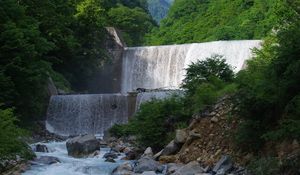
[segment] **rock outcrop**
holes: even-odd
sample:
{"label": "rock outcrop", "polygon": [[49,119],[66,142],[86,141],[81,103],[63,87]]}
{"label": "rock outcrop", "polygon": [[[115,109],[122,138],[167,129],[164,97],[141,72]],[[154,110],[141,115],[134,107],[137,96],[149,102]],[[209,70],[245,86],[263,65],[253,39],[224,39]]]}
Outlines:
{"label": "rock outcrop", "polygon": [[68,155],[79,158],[81,157],[85,157],[89,156],[89,154],[93,153],[98,150],[100,150],[100,144],[99,142],[94,135],[86,135],[82,136],[78,136],[67,141],[66,146],[67,146],[68,154]]}

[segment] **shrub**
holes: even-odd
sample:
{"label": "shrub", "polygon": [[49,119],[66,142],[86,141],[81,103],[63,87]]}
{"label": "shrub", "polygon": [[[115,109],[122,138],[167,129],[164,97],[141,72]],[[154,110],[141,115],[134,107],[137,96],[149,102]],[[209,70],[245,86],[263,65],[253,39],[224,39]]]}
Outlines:
{"label": "shrub", "polygon": [[279,172],[280,168],[279,163],[277,159],[273,157],[265,157],[267,158],[263,158],[255,159],[253,160],[249,163],[248,168],[250,171],[252,173],[256,175],[270,175],[279,174]]}
{"label": "shrub", "polygon": [[6,158],[15,157],[15,155],[18,155],[24,158],[29,159],[33,157],[33,155],[30,150],[29,150],[27,145],[20,140],[20,136],[24,135],[25,131],[17,127],[15,123],[17,122],[17,120],[13,113],[13,109],[0,109],[0,158]]}
{"label": "shrub", "polygon": [[189,118],[184,114],[183,107],[183,102],[181,98],[175,96],[168,99],[160,100],[154,99],[141,105],[140,109],[129,122],[128,124],[124,125],[115,125],[110,129],[110,133],[118,137],[131,134],[136,136],[139,145],[143,147],[151,147],[157,151],[160,149],[172,139],[173,132],[178,128],[175,127],[182,127],[186,123]]}
{"label": "shrub", "polygon": [[226,61],[223,56],[219,55],[215,55],[203,61],[200,60],[195,63],[193,63],[186,69],[187,73],[186,72],[186,77],[183,81],[182,87],[188,91],[188,93],[193,94],[196,90],[199,85],[203,83],[208,82],[213,78],[211,77],[215,77],[225,82],[230,82],[234,79],[234,74],[231,67],[227,64],[226,65]]}

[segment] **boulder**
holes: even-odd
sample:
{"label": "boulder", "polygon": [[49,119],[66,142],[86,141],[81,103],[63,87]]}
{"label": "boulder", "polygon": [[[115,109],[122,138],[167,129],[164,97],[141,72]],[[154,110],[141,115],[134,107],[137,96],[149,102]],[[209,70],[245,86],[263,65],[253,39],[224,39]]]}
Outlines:
{"label": "boulder", "polygon": [[32,163],[33,164],[41,164],[50,165],[56,163],[60,163],[60,160],[58,158],[50,156],[42,156],[40,157],[35,159]]}
{"label": "boulder", "polygon": [[179,145],[174,142],[176,141],[172,140],[163,150],[161,154],[161,156],[173,155],[173,154],[177,153],[180,149]]}
{"label": "boulder", "polygon": [[35,151],[38,152],[49,152],[47,146],[42,144],[37,144],[35,147]]}
{"label": "boulder", "polygon": [[182,130],[176,130],[176,132],[175,141],[174,139],[175,143],[180,144],[186,143],[185,142],[188,136],[186,130],[180,129]]}
{"label": "boulder", "polygon": [[157,153],[153,156],[154,160],[158,160],[160,157],[163,151],[162,149],[161,151]]}
{"label": "boulder", "polygon": [[153,171],[146,171],[141,174],[143,175],[155,175],[157,174]]}
{"label": "boulder", "polygon": [[204,173],[204,170],[203,169],[197,161],[193,161],[187,164],[175,171],[176,172],[171,175],[192,175],[202,173]]}
{"label": "boulder", "polygon": [[116,162],[113,158],[109,157],[105,160],[105,162],[109,162],[114,163]]}
{"label": "boulder", "polygon": [[133,174],[133,168],[130,162],[124,162],[124,163],[120,165],[114,169],[111,175],[128,175]]}
{"label": "boulder", "polygon": [[224,174],[231,170],[233,168],[233,164],[229,156],[225,155],[227,156],[222,156],[222,157],[217,163],[214,167],[213,170],[214,173],[219,174],[219,175]]}
{"label": "boulder", "polygon": [[94,152],[87,156],[89,158],[99,157],[100,155],[100,150],[99,152],[98,150]]}
{"label": "boulder", "polygon": [[66,146],[68,151],[68,155],[79,158],[84,157],[85,157],[98,150],[100,150],[100,146],[99,142],[94,135],[85,135],[83,136],[79,136],[71,139],[67,141]]}
{"label": "boulder", "polygon": [[137,173],[143,173],[145,171],[154,171],[156,172],[160,167],[160,163],[159,163],[155,161],[150,157],[143,157],[137,161],[137,165],[134,169],[134,172]]}
{"label": "boulder", "polygon": [[167,165],[167,170],[166,174],[169,175],[175,172],[182,167],[183,167],[183,164],[170,163],[168,164]]}
{"label": "boulder", "polygon": [[123,158],[121,159],[124,160],[135,160],[137,156],[137,153],[136,152],[132,150],[132,151],[125,153],[126,156]]}
{"label": "boulder", "polygon": [[104,158],[108,159],[109,158],[115,159],[118,158],[118,154],[116,152],[112,151],[111,152],[105,153],[103,157]]}
{"label": "boulder", "polygon": [[153,157],[153,152],[151,147],[148,147],[144,152],[142,156],[143,157],[148,156],[149,157]]}

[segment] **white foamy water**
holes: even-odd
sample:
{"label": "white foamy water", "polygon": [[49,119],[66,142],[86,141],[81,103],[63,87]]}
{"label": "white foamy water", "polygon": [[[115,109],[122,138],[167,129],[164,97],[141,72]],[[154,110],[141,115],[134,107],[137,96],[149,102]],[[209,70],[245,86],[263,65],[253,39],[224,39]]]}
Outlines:
{"label": "white foamy water", "polygon": [[113,125],[117,123],[119,124],[127,122],[128,118],[127,99],[127,95],[115,94],[91,94],[87,95],[64,95],[52,96],[49,103],[47,115],[47,129],[51,132],[56,134],[70,136],[68,135],[91,134],[96,134],[103,135],[104,132]]}
{"label": "white foamy water", "polygon": [[93,158],[83,158],[79,159],[68,156],[66,146],[66,142],[53,142],[49,143],[44,144],[49,148],[49,153],[36,153],[37,157],[44,156],[52,156],[57,158],[62,162],[50,165],[33,165],[32,168],[21,175],[110,175],[113,170],[116,167],[124,161],[116,158],[116,163],[105,162],[105,159],[102,158],[105,153],[109,151],[109,148],[101,148],[100,155]]}
{"label": "white foamy water", "polygon": [[246,61],[252,57],[252,49],[256,47],[260,47],[261,40],[240,40],[238,41],[218,41],[212,42],[176,45],[141,47],[135,47],[125,48],[123,57],[122,84],[122,92],[124,93],[132,91],[138,88],[155,89],[163,88],[172,89],[178,89],[185,75],[185,70],[192,62],[196,62],[198,60],[203,60],[214,55],[223,55],[225,58],[227,63],[234,67],[234,71],[237,72],[242,69]]}

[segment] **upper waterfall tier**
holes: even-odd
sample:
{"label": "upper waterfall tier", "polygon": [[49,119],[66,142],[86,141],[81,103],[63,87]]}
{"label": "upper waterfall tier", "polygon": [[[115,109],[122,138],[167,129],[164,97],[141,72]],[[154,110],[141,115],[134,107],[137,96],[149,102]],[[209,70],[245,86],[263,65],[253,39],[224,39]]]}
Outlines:
{"label": "upper waterfall tier", "polygon": [[245,61],[252,57],[252,49],[256,47],[260,47],[261,40],[242,40],[238,41],[219,41],[203,43],[176,45],[157,46],[139,47],[135,47],[125,48],[123,55],[122,78],[122,94],[139,88],[154,89],[166,88],[171,89],[175,89],[179,88],[185,74],[185,70],[192,62],[196,62],[198,60],[203,60],[216,54],[224,56],[228,64],[234,67],[234,71],[237,72],[243,68]]}
{"label": "upper waterfall tier", "polygon": [[119,124],[127,122],[128,118],[127,96],[118,94],[93,94],[89,95],[64,95],[52,96],[48,108],[47,119],[47,123],[46,127],[50,132],[55,133],[59,135],[66,135],[91,134],[99,134],[101,135],[109,128],[114,124],[119,123]]}

